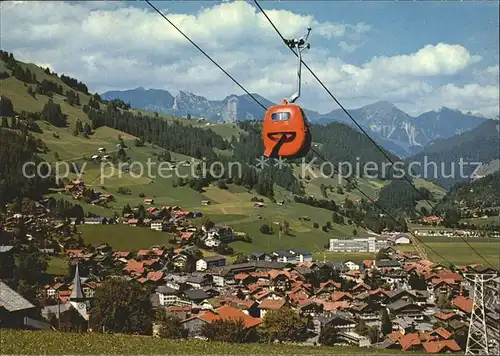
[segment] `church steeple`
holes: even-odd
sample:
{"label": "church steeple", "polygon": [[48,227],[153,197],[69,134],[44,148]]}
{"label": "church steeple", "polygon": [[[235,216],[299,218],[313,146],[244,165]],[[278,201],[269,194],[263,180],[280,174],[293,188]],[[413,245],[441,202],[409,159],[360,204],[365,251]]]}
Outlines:
{"label": "church steeple", "polygon": [[79,273],[78,261],[75,270],[75,276],[74,276],[72,292],[70,298],[71,301],[80,301],[85,299],[82,288]]}

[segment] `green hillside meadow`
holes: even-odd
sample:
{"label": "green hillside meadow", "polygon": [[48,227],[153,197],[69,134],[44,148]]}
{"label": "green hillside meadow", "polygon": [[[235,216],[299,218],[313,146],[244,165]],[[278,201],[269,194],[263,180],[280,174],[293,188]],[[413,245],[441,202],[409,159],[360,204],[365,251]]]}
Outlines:
{"label": "green hillside meadow", "polygon": [[[106,217],[116,214],[120,215],[124,205],[136,206],[143,203],[144,197],[155,198],[154,206],[178,205],[187,210],[199,211],[217,223],[231,225],[237,232],[251,234],[253,243],[235,242],[230,245],[238,252],[269,251],[288,248],[303,248],[312,251],[318,259],[344,260],[345,254],[322,253],[330,238],[352,236],[355,231],[358,236],[364,236],[368,233],[360,226],[333,223],[331,211],[295,202],[291,193],[275,185],[275,197],[277,202],[283,200],[284,204],[280,205],[241,186],[229,184],[227,189],[220,189],[213,184],[200,193],[186,186],[176,188],[172,178],[137,176],[115,170],[115,175],[101,180],[101,165],[86,160],[103,147],[111,154],[116,151],[120,137],[128,145],[127,154],[131,160],[145,164],[149,159],[154,162],[164,149],[148,144],[143,147],[135,147],[136,137],[108,127],[100,127],[88,138],[71,134],[77,121],[88,122],[88,117],[82,110],[83,105],[88,103],[90,96],[80,92],[81,107],[67,105],[64,96],[53,94],[53,101],[61,106],[68,119],[68,126],[63,128],[53,126],[47,122],[37,122],[44,133],[32,133],[48,146],[48,152],[41,156],[50,163],[60,160],[86,165],[82,178],[87,186],[104,193],[114,194],[115,200],[106,208],[80,202],[86,212]],[[135,250],[153,245],[167,245],[172,235],[153,231],[146,228],[131,228],[127,226],[80,226],[86,243],[98,244],[106,241],[117,250]],[[49,98],[38,93],[35,98],[28,93],[27,87],[35,84],[26,84],[12,76],[1,80],[1,94],[11,99],[15,111],[40,112]],[[294,175],[302,182],[306,194],[322,199],[321,185],[331,186],[326,196],[340,205],[346,198],[356,200],[362,197],[356,189],[339,195],[335,189],[339,183],[338,177],[305,180],[302,176],[300,165],[294,165]],[[213,130],[228,140],[245,135],[245,131],[233,124],[202,123],[195,120],[180,119],[160,114],[161,119]],[[29,68],[36,76],[38,81],[45,79],[55,82],[63,87],[63,93],[71,89],[56,76],[47,74],[40,68],[32,64],[21,63],[22,68]],[[374,199],[387,182],[377,180],[359,179],[357,184]],[[425,180],[417,180],[416,185],[430,190],[438,200],[445,194],[445,190]],[[278,234],[278,227],[284,220],[290,224],[290,235]],[[62,198],[74,202],[73,198],[60,191],[54,191],[48,195],[58,199]],[[272,236],[261,233],[259,229],[265,223],[271,226],[275,232]],[[191,160],[191,157],[171,152],[172,159],[176,162]],[[263,198],[265,206],[258,208],[254,207],[253,197]],[[458,256],[445,246],[441,252],[453,259]],[[361,259],[374,257],[369,254],[354,254],[351,258]],[[331,222],[331,230],[325,233],[321,228],[327,222]],[[128,188],[131,194],[119,194],[117,188]],[[51,262],[50,268],[59,270],[60,261]],[[4,63],[0,61],[0,71],[9,72]],[[476,262],[464,255],[460,262]],[[190,167],[181,167],[180,172],[187,173]],[[201,205],[202,200],[209,200],[211,205]],[[200,225],[202,219],[194,219],[193,224]],[[68,179],[76,178],[76,174],[69,174]],[[105,111],[105,105],[101,103],[101,109]],[[315,222],[320,228],[313,228]]]}

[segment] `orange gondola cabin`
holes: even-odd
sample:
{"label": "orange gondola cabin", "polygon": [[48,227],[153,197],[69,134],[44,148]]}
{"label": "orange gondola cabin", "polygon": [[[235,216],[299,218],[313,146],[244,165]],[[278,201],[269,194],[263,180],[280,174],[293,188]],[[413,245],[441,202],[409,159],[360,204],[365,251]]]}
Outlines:
{"label": "orange gondola cabin", "polygon": [[293,103],[300,97],[301,91],[301,75],[302,51],[311,47],[307,41],[311,28],[308,28],[306,34],[299,39],[284,40],[285,42],[294,52],[297,56],[297,81],[298,91],[289,98],[284,100],[281,104],[275,105],[267,110],[264,117],[262,134],[264,147],[264,156],[272,158],[300,158],[305,156],[310,149],[312,138],[311,139],[310,125],[304,112],[300,106]]}
{"label": "orange gondola cabin", "polygon": [[265,149],[264,156],[274,158],[282,157],[291,158],[300,158],[305,156],[310,149],[311,141],[310,125],[304,112],[300,106],[296,104],[290,103],[285,99],[281,104],[273,106],[267,110],[264,119],[262,132]]}

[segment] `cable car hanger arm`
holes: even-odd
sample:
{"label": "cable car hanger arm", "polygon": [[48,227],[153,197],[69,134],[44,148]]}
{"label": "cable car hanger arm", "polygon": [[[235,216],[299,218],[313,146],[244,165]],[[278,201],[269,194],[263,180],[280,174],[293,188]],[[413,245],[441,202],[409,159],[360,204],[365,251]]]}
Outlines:
{"label": "cable car hanger arm", "polygon": [[298,91],[285,100],[289,103],[293,103],[300,97],[301,93],[301,80],[302,58],[302,51],[310,48],[310,43],[306,42],[310,34],[311,28],[307,28],[307,33],[299,39],[284,39],[287,46],[296,51],[297,56],[298,60],[297,69],[297,87]]}

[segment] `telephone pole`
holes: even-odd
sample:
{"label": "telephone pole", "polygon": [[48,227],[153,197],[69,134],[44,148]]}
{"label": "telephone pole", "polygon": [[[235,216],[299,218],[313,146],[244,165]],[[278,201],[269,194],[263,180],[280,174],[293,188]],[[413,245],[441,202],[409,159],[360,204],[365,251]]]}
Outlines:
{"label": "telephone pole", "polygon": [[485,284],[495,279],[498,275],[490,273],[492,274],[465,274],[465,278],[473,284],[473,302],[469,325],[469,330],[468,334],[465,355],[486,355],[490,354],[488,332],[486,324],[486,320],[485,309],[486,303],[489,298],[486,294],[489,291]]}

